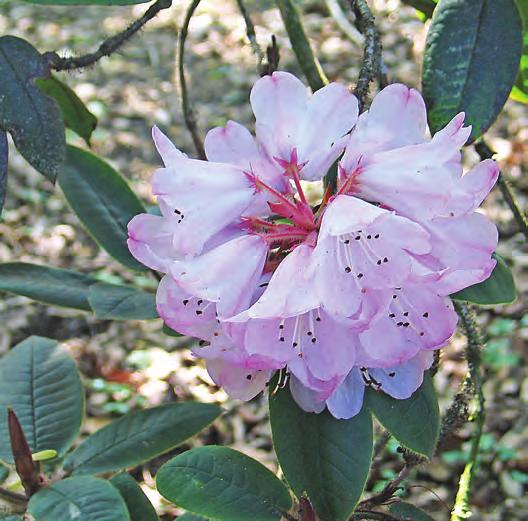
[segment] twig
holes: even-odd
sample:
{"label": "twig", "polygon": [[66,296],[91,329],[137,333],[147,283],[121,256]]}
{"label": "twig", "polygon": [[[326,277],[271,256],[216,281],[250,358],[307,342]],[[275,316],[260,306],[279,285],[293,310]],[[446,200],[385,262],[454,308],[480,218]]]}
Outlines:
{"label": "twig", "polygon": [[476,469],[480,442],[485,418],[485,401],[482,389],[482,382],[480,368],[480,357],[483,344],[481,335],[472,312],[466,304],[454,302],[455,308],[460,317],[467,336],[467,346],[466,350],[470,377],[474,392],[471,415],[469,419],[476,424],[472,435],[469,459],[459,480],[459,486],[453,510],[451,516],[451,521],[461,521],[469,518],[470,510],[469,506],[472,484]]}
{"label": "twig", "polygon": [[150,6],[143,16],[133,22],[123,31],[109,38],[103,42],[95,52],[83,56],[66,58],[61,56],[54,52],[45,53],[44,56],[48,61],[50,68],[57,71],[61,71],[77,69],[91,66],[105,56],[109,56],[116,51],[133,36],[149,21],[157,15],[162,10],[169,8],[172,4],[172,0],[158,0]]}
{"label": "twig", "polygon": [[312,50],[301,22],[299,12],[292,0],[275,0],[279,9],[291,43],[299,64],[305,75],[312,90],[315,91],[321,88],[327,84],[328,80],[319,62],[315,56]]}
{"label": "twig", "polygon": [[260,74],[261,77],[268,75],[270,75],[278,69],[280,58],[280,52],[277,43],[275,35],[271,35],[271,44],[267,46],[266,51],[267,62],[263,63],[261,67]]}
{"label": "twig", "polygon": [[203,143],[199,133],[193,109],[190,103],[184,67],[185,42],[188,34],[188,30],[191,19],[201,0],[193,0],[188,9],[179,36],[178,65],[179,77],[182,100],[182,107],[186,126],[191,134],[195,148],[200,159],[206,159],[206,156]]}
{"label": "twig", "polygon": [[383,512],[369,511],[355,511],[351,516],[348,521],[360,521],[364,520],[385,521],[401,521],[401,518],[398,518],[391,515]]}
{"label": "twig", "polygon": [[332,17],[338,26],[347,38],[357,46],[362,46],[364,43],[364,37],[352,23],[348,19],[342,9],[338,0],[325,0],[326,5]]}
{"label": "twig", "polygon": [[246,34],[250,43],[253,52],[257,58],[257,70],[261,71],[260,70],[262,65],[263,59],[263,54],[262,50],[257,41],[255,27],[251,18],[248,10],[245,5],[244,0],[237,0],[238,7],[245,22],[246,28]]}
{"label": "twig", "polygon": [[381,42],[379,33],[375,25],[375,19],[366,1],[367,0],[349,0],[350,5],[356,17],[356,25],[365,38],[365,44],[362,62],[356,87],[354,93],[358,99],[361,109],[364,110],[369,90],[369,86],[372,81],[380,76],[381,72]]}
{"label": "twig", "polygon": [[0,498],[8,502],[16,504],[25,504],[28,502],[28,498],[24,495],[0,487]]}
{"label": "twig", "polygon": [[[505,178],[503,173],[501,172],[498,179],[498,184],[504,199],[510,208],[519,227],[522,232],[528,240],[528,221],[525,213],[521,208],[519,203],[508,180]],[[492,158],[495,153],[482,139],[479,143],[475,144],[475,148],[477,152],[482,160]]]}
{"label": "twig", "polygon": [[431,18],[433,14],[436,4],[433,0],[401,0],[401,2],[415,8],[423,13],[427,18]]}

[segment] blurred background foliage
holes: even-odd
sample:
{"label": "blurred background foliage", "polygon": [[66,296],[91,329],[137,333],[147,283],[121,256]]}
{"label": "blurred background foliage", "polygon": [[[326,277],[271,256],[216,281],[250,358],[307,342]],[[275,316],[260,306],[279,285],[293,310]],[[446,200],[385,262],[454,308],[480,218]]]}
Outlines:
{"label": "blurred background foliage", "polygon": [[[0,354],[29,335],[36,334],[66,341],[84,376],[88,394],[85,435],[130,410],[187,398],[223,404],[229,412],[190,443],[194,446],[212,442],[229,445],[276,469],[267,416],[267,401],[260,396],[245,405],[229,401],[188,353],[189,339],[164,336],[160,320],[124,323],[96,320],[91,314],[47,306],[22,297],[4,295],[0,301]],[[163,11],[117,53],[80,72],[61,73],[60,77],[73,89],[100,122],[91,139],[92,150],[110,162],[129,181],[146,204],[154,204],[148,180],[159,161],[149,135],[154,123],[168,133],[179,148],[193,155],[192,142],[183,122],[175,64],[177,37],[186,6],[183,1],[175,0],[172,8]],[[487,416],[473,498],[475,519],[490,521],[528,519],[528,392],[527,365],[528,315],[526,311],[528,248],[507,207],[495,190],[488,198],[484,208],[501,230],[499,252],[513,267],[520,298],[515,303],[481,311],[479,317],[488,342],[484,354]],[[59,191],[34,170],[10,147],[9,195],[0,221],[0,262],[26,261],[94,273],[107,282],[130,282],[150,290],[157,284],[148,274],[126,271],[101,250],[83,230]],[[201,132],[232,119],[252,127],[253,122],[247,95],[257,76],[256,59],[246,38],[246,27],[235,2],[203,0],[190,24],[186,57],[189,88]],[[129,7],[41,7],[17,1],[3,1],[0,5],[0,34],[11,34],[27,39],[41,52],[54,50],[65,56],[83,54],[96,48],[102,40],[121,30],[146,10],[145,4]],[[382,37],[385,64],[390,78],[419,88],[421,62],[427,27],[413,9],[396,0],[372,0]],[[447,518],[465,460],[471,427],[467,425],[449,440],[444,452],[427,465],[414,469],[410,487],[400,492],[440,520]],[[306,30],[328,78],[349,83],[356,82],[363,49],[348,38],[323,1],[300,0]],[[515,189],[524,208],[528,194],[528,106],[510,100],[486,138]],[[274,33],[281,51],[280,68],[300,74],[277,10],[271,0],[247,0],[261,47],[265,47]],[[442,406],[447,406],[465,372],[462,337],[456,336],[442,354],[442,363],[435,379]],[[392,441],[375,462],[367,490],[379,491],[401,466],[397,443]],[[164,460],[190,447],[186,444],[172,453],[132,471],[158,509],[171,520],[177,512],[155,493],[153,475]],[[474,150],[465,150],[467,165],[477,162]],[[68,132],[68,141],[84,147],[82,139]],[[11,479],[0,466],[0,480]]]}

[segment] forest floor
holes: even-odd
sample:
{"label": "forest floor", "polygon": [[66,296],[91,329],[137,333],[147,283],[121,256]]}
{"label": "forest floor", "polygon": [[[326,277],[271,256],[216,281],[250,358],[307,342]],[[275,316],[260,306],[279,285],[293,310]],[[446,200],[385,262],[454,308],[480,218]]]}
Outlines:
{"label": "forest floor", "polygon": [[[245,404],[232,401],[212,383],[203,367],[195,362],[189,352],[190,339],[164,336],[160,320],[123,323],[97,320],[90,314],[41,305],[22,297],[3,295],[0,304],[0,354],[29,335],[37,334],[63,340],[78,361],[88,390],[86,434],[125,412],[171,400],[193,399],[223,404],[227,414],[189,444],[222,443],[241,450],[276,470],[276,459],[272,449],[266,399],[261,396]],[[177,33],[184,16],[184,1],[174,0],[174,7],[164,11],[118,53],[83,72],[60,74],[100,120],[91,142],[93,151],[106,159],[124,175],[145,202],[154,204],[148,180],[160,162],[149,136],[154,123],[167,132],[179,148],[193,155],[192,142],[184,125],[175,70]],[[484,203],[487,214],[497,223],[501,233],[499,252],[513,267],[520,296],[513,305],[479,310],[479,320],[488,343],[483,354],[485,370],[486,421],[478,470],[473,489],[474,519],[489,521],[528,519],[528,391],[527,364],[528,314],[525,307],[528,288],[528,248],[499,192],[495,190]],[[130,281],[153,290],[155,281],[124,269],[96,246],[68,207],[60,191],[31,169],[12,147],[8,196],[0,225],[0,261],[26,261],[94,273],[108,281]],[[186,60],[191,94],[201,132],[232,119],[252,127],[254,123],[248,101],[249,90],[257,78],[256,61],[245,35],[245,26],[235,1],[204,0],[190,24]],[[102,40],[125,27],[146,10],[146,4],[130,7],[41,7],[16,1],[3,1],[0,6],[0,34],[13,34],[31,41],[40,52],[55,50],[66,55],[81,54],[95,49]],[[472,426],[468,424],[451,437],[444,452],[414,471],[401,493],[440,521],[448,518],[467,453]],[[421,59],[427,28],[412,9],[401,5],[398,0],[372,0],[382,32],[385,61],[391,81],[400,81],[419,88]],[[344,35],[321,1],[302,1],[303,19],[316,51],[329,78],[354,84],[363,50]],[[525,208],[528,194],[528,109],[510,100],[487,138],[496,151],[502,168],[512,182]],[[280,68],[300,74],[276,9],[271,1],[247,0],[263,49],[275,33],[281,52]],[[443,411],[448,405],[467,369],[463,357],[464,337],[457,335],[444,350],[435,382]],[[395,442],[391,441],[379,457],[366,492],[378,491],[403,465]],[[164,518],[171,521],[176,513],[155,493],[153,477],[157,467],[172,454],[133,471]],[[478,158],[472,149],[465,152],[466,165],[474,165]],[[84,146],[72,133],[69,142]],[[185,451],[187,444],[172,453]]]}

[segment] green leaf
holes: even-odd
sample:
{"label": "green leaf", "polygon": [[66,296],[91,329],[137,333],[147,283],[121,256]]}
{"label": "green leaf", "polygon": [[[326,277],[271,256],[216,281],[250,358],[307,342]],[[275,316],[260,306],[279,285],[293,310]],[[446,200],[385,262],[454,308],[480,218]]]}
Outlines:
{"label": "green leaf", "polygon": [[214,404],[191,403],[169,404],[145,410],[130,413],[104,427],[90,436],[75,450],[66,457],[64,468],[75,473],[100,473],[125,469],[135,466],[179,445],[208,426],[221,413],[221,409]]}
{"label": "green leaf", "polygon": [[7,422],[7,407],[11,407],[18,416],[32,453],[48,450],[55,450],[61,457],[71,445],[79,432],[84,410],[84,392],[76,366],[69,354],[53,340],[36,336],[32,336],[17,345],[0,360],[0,459],[9,463],[13,462],[10,446]]}
{"label": "green leaf", "polygon": [[505,262],[503,258],[494,253],[497,263],[490,277],[484,281],[451,295],[454,300],[466,301],[482,305],[493,305],[509,303],[513,302],[517,296],[514,279],[511,271]]}
{"label": "green leaf", "polygon": [[288,490],[274,474],[261,464],[248,456],[229,448],[221,446],[206,446],[187,451],[170,460],[159,469],[156,478],[158,491],[168,500],[192,512],[221,521],[278,521],[282,516],[282,512],[290,510],[292,504]]}
{"label": "green leaf", "polygon": [[89,476],[67,478],[57,482],[41,490],[31,497],[28,507],[28,511],[37,521],[130,521],[130,517],[125,503],[118,490],[105,480]]}
{"label": "green leaf", "polygon": [[131,5],[145,3],[152,0],[25,0],[26,2],[35,4],[46,5],[69,5],[73,6],[80,5],[91,5],[110,6]]}
{"label": "green leaf", "polygon": [[118,320],[145,320],[158,318],[158,314],[156,309],[155,294],[143,291],[133,287],[102,282],[90,286],[88,299],[97,319]]}
{"label": "green leaf", "polygon": [[389,507],[390,513],[405,521],[434,521],[432,517],[428,515],[425,511],[411,504],[406,502],[401,501],[393,504]]}
{"label": "green leaf", "polygon": [[129,473],[121,473],[113,477],[110,480],[113,486],[117,488],[125,501],[128,511],[130,515],[131,521],[160,521],[154,508],[134,478]]}
{"label": "green leaf", "polygon": [[2,36],[0,40],[0,77],[2,81],[0,89],[0,127],[10,133],[18,150],[31,165],[54,183],[60,167],[64,160],[65,148],[64,123],[58,106],[55,101],[42,93],[34,83],[36,78],[46,77],[50,74],[47,62],[34,47],[24,40],[13,36]]}
{"label": "green leaf", "polygon": [[86,107],[82,101],[70,87],[53,76],[48,77],[50,78],[36,80],[36,84],[41,91],[52,98],[56,100],[61,110],[65,125],[76,133],[81,137],[89,144],[91,135],[97,125],[97,119]]}
{"label": "green leaf", "polygon": [[510,95],[512,99],[523,103],[528,104],[528,2],[525,0],[517,0],[517,5],[523,21],[524,32],[523,33],[523,51],[521,59],[520,66],[516,82]]}
{"label": "green leaf", "polygon": [[366,399],[367,405],[384,427],[405,447],[426,457],[431,458],[435,450],[440,428],[440,417],[437,397],[430,374],[426,371],[423,383],[413,394],[410,398],[402,400],[396,399],[381,391],[376,391],[371,388],[367,388]]}
{"label": "green leaf", "polygon": [[24,296],[42,302],[53,305],[91,311],[91,307],[88,301],[88,288],[98,280],[84,274],[69,270],[51,268],[34,264],[14,262],[0,264],[0,290]]}
{"label": "green leaf", "polygon": [[368,476],[372,455],[373,442],[372,421],[369,411],[364,407],[360,413],[350,420],[337,420],[326,410],[319,414],[308,413],[299,408],[291,396],[289,390],[285,388],[270,397],[270,417],[274,447],[280,464],[288,483],[299,498],[306,493],[311,501],[321,521],[344,521],[349,517],[361,495]]}
{"label": "green leaf", "polygon": [[23,521],[25,520],[21,517],[14,515],[12,516],[8,516],[6,517],[0,516],[0,521]]}
{"label": "green leaf", "polygon": [[137,214],[144,213],[145,209],[126,182],[111,166],[95,155],[79,148],[68,146],[65,164],[59,175],[59,184],[63,191],[68,202],[88,231],[97,242],[103,248],[112,256],[127,267],[139,270],[146,270],[145,266],[136,261],[129,251],[127,245],[127,224]]}
{"label": "green leaf", "polygon": [[473,125],[470,142],[482,135],[496,119],[509,95],[516,78],[522,49],[522,25],[520,16],[513,0],[443,0],[435,10],[427,39],[423,67],[423,93],[428,109],[429,125],[433,133],[444,127],[460,111],[466,112],[466,124]]}
{"label": "green leaf", "polygon": [[4,131],[0,130],[0,216],[2,211],[5,200],[7,185],[8,161],[8,148],[7,135]]}

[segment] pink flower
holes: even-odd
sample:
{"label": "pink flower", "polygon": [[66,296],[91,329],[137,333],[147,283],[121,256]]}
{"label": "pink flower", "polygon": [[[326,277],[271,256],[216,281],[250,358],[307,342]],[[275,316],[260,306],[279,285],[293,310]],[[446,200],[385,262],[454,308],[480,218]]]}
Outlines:
{"label": "pink flower", "polygon": [[378,391],[382,391],[397,399],[407,399],[422,385],[424,372],[431,366],[433,359],[432,353],[427,351],[420,351],[414,357],[402,364],[382,369],[355,366],[328,396],[303,384],[298,378],[294,377],[290,380],[290,388],[293,397],[300,407],[306,411],[319,413],[326,407],[333,416],[339,419],[349,419],[359,413],[362,408],[365,388],[371,387]]}
{"label": "pink flower", "polygon": [[[360,410],[366,384],[379,388],[397,398],[406,398],[419,386],[431,360],[431,352],[445,345],[455,330],[458,318],[447,295],[488,278],[496,262],[491,257],[497,243],[497,229],[477,209],[497,179],[498,169],[489,159],[463,175],[460,150],[470,134],[461,113],[430,139],[426,139],[426,110],[419,92],[401,85],[390,85],[376,96],[369,111],[358,117],[358,102],[343,86],[333,83],[310,96],[303,84],[291,74],[280,72],[257,80],[250,97],[256,120],[256,137],[235,121],[209,132],[204,143],[208,161],[188,159],[156,128],[152,134],[165,166],[154,173],[153,188],[163,215],[138,215],[129,223],[129,247],[134,257],[153,269],[166,273],[157,292],[158,311],[169,327],[207,343],[192,352],[204,359],[212,379],[234,397],[248,400],[263,389],[274,371],[285,368],[291,375],[292,395],[305,410],[320,411],[326,406],[335,417],[349,418]],[[340,156],[336,194],[327,189],[319,204],[311,205],[302,183],[321,180]]]}

